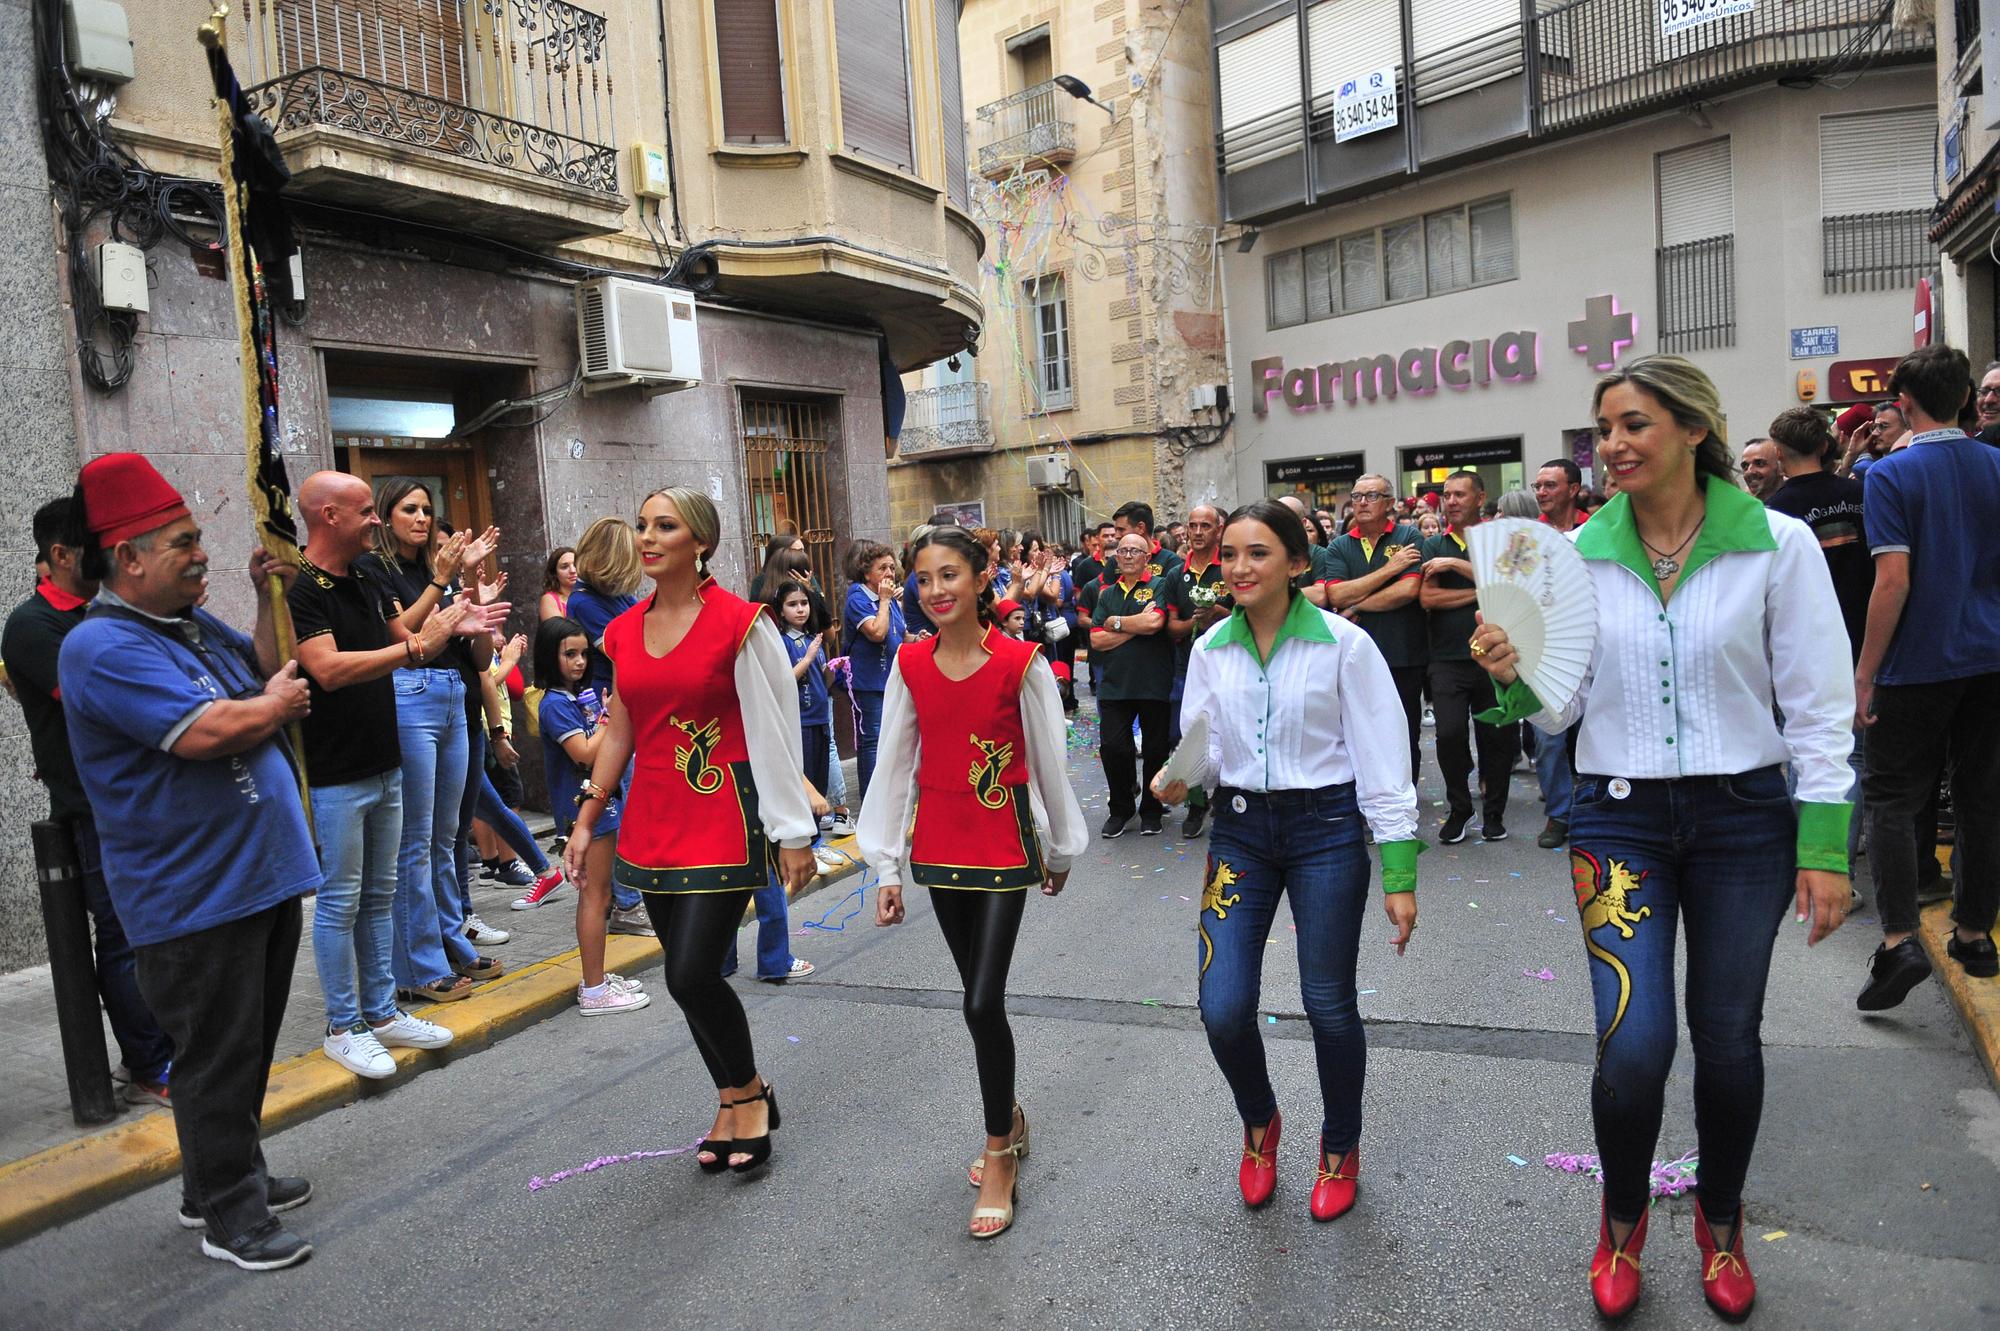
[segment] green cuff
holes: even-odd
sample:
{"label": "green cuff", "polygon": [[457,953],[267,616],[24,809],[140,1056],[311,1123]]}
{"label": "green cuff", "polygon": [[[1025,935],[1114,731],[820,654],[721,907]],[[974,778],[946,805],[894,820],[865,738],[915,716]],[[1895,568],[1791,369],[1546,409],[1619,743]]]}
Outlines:
{"label": "green cuff", "polygon": [[1382,867],[1383,890],[1385,894],[1415,892],[1417,856],[1429,847],[1421,839],[1412,839],[1377,843]]}
{"label": "green cuff", "polygon": [[1503,688],[1496,686],[1499,706],[1474,715],[1474,720],[1492,726],[1502,726],[1524,721],[1545,709],[1542,702],[1524,680],[1517,676],[1517,680]]}
{"label": "green cuff", "polygon": [[1845,874],[1851,872],[1847,849],[1852,806],[1849,802],[1801,802],[1798,807],[1797,867]]}

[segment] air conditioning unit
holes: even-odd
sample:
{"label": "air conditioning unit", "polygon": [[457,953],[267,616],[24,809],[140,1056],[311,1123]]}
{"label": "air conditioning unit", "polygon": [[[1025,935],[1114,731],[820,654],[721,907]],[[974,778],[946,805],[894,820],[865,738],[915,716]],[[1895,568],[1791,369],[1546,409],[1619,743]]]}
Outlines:
{"label": "air conditioning unit", "polygon": [[1026,461],[1028,480],[1032,487],[1038,490],[1057,490],[1070,488],[1074,474],[1066,455],[1060,452],[1046,455],[1030,456]]}
{"label": "air conditioning unit", "polygon": [[701,381],[701,355],[695,297],[685,290],[629,279],[606,277],[587,282],[578,288],[577,315],[584,390],[588,393],[635,386],[648,395],[693,387]]}

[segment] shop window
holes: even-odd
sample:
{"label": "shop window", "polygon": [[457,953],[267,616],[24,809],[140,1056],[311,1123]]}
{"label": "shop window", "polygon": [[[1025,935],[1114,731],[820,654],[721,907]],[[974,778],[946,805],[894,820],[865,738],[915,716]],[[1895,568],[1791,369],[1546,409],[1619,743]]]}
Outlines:
{"label": "shop window", "polygon": [[724,138],[732,144],[779,144],[787,141],[784,80],[777,0],[713,0]]}
{"label": "shop window", "polygon": [[907,173],[913,169],[913,153],[908,31],[903,0],[836,0],[836,38],[842,130],[845,148]]}
{"label": "shop window", "polygon": [[1039,412],[1070,408],[1073,404],[1066,283],[1062,275],[1052,273],[1026,284],[1027,305],[1030,319],[1031,355],[1034,368]]}
{"label": "shop window", "polygon": [[743,392],[740,401],[746,511],[752,570],[760,569],[774,535],[795,533],[803,540],[819,585],[827,590],[841,586],[834,550],[835,534],[829,484],[837,417],[832,402],[824,398]]}
{"label": "shop window", "polygon": [[1681,352],[1735,346],[1733,183],[1729,140],[1725,138],[1662,154],[1656,158],[1660,239],[1656,262],[1661,351]]}
{"label": "shop window", "polygon": [[1823,254],[1823,288],[1826,294],[1905,289],[1936,265],[1936,252],[1927,239],[1926,226],[1934,200],[1932,151],[1914,151],[1935,141],[1935,111],[1928,106],[1820,117],[1820,182]]}

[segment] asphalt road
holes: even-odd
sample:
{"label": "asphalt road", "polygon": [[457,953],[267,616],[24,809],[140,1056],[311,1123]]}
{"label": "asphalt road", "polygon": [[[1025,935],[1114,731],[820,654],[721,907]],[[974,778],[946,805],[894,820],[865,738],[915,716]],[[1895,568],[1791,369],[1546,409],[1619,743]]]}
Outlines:
{"label": "asphalt road", "polygon": [[[1378,914],[1365,934],[1360,979],[1371,1041],[1360,1205],[1332,1226],[1307,1217],[1316,1087],[1286,915],[1274,925],[1264,1002],[1273,1073],[1291,1119],[1273,1206],[1247,1215],[1234,1191],[1239,1129],[1193,1010],[1201,844],[1130,835],[1091,847],[1062,898],[1031,900],[1013,977],[1021,1093],[1034,1127],[1015,1230],[988,1244],[968,1240],[965,1165],[981,1144],[976,1088],[949,957],[919,890],[903,927],[875,930],[870,913],[794,941],[820,972],[784,989],[738,981],[786,1119],[764,1178],[704,1177],[685,1155],[632,1160],[531,1188],[530,1183],[605,1156],[685,1147],[707,1127],[714,1100],[678,1013],[662,992],[644,1013],[592,1022],[570,1012],[400,1088],[279,1135],[267,1147],[276,1169],[313,1177],[318,1196],[286,1220],[316,1243],[313,1260],[289,1272],[252,1276],[199,1256],[198,1239],[174,1226],[177,1184],[164,1185],[0,1254],[0,1325],[29,1328],[305,1328],[461,1326],[932,1328],[1593,1327],[1584,1270],[1596,1230],[1596,1186],[1543,1165],[1548,1153],[1590,1151],[1588,987],[1563,855],[1534,847],[1541,820],[1531,775],[1515,777],[1514,840],[1438,848],[1423,858],[1420,942],[1399,961]],[[1746,1193],[1762,1327],[2000,1326],[2000,1104],[1935,984],[1885,1018],[1863,1020],[1851,1008],[1875,927],[1871,911],[1810,954],[1792,925],[1780,941],[1766,1020],[1769,1084],[1762,1139]],[[1636,1327],[1708,1326],[1685,1200],[1656,1210]],[[1660,1155],[1694,1148],[1685,1038]],[[859,903],[830,890],[797,904],[793,923],[840,920]],[[1094,824],[1103,803],[1094,761],[1083,751],[1071,761]]]}

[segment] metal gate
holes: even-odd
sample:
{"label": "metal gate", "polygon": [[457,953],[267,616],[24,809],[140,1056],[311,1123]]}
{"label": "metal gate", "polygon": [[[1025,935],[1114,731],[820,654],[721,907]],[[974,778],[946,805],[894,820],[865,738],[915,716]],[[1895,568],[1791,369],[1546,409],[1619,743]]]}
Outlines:
{"label": "metal gate", "polygon": [[740,397],[746,506],[751,559],[748,576],[753,582],[766,557],[773,536],[781,532],[798,534],[803,540],[821,591],[836,606],[843,586],[836,558],[829,485],[830,449],[836,434],[836,413],[832,400],[743,392]]}

